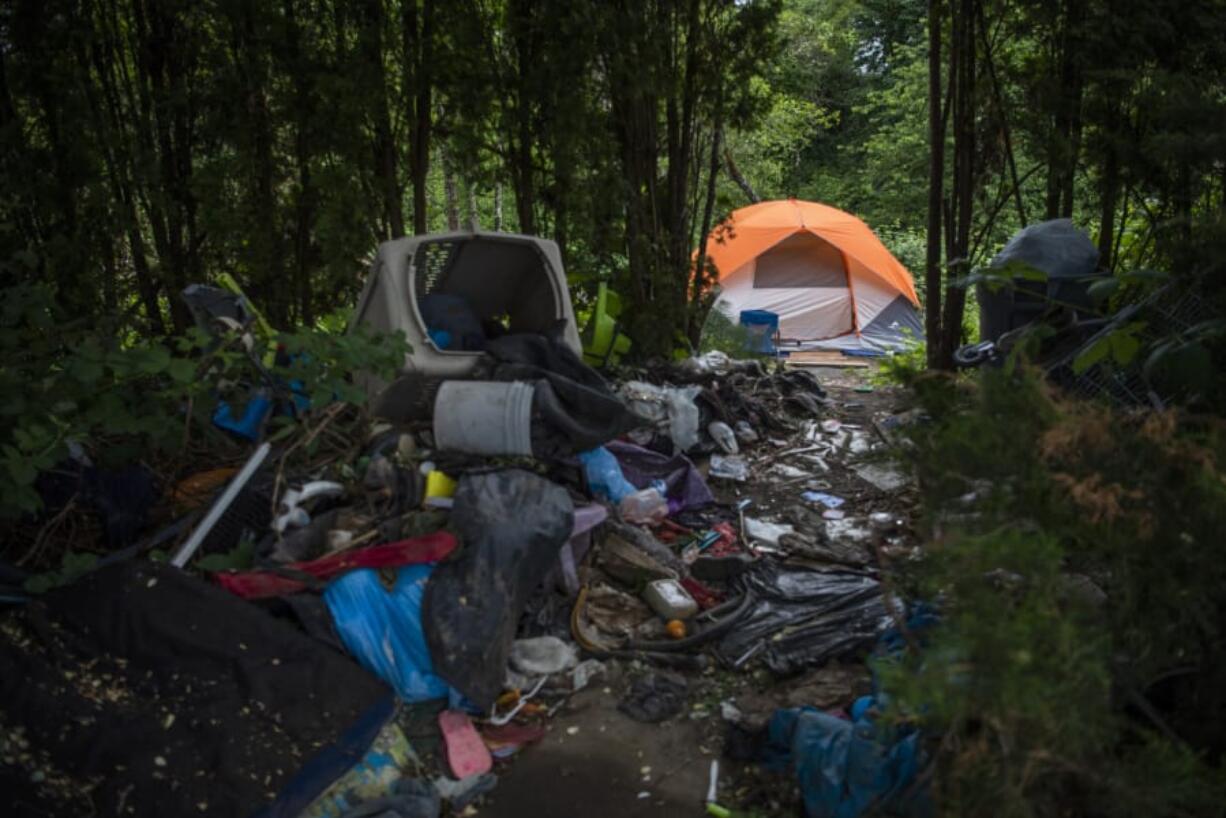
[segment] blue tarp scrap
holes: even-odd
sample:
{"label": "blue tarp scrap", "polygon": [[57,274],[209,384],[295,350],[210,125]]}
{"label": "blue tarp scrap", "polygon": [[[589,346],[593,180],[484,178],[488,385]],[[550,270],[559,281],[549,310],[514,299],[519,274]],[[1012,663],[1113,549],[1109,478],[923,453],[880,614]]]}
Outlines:
{"label": "blue tarp scrap", "polygon": [[852,709],[857,718],[853,721],[830,715],[811,707],[777,710],[768,725],[768,744],[763,757],[764,766],[778,772],[794,772],[799,782],[807,818],[856,818],[871,808],[894,814],[926,818],[934,813],[926,788],[915,783],[923,762],[919,732],[882,727],[872,721],[873,697],[865,697]]}

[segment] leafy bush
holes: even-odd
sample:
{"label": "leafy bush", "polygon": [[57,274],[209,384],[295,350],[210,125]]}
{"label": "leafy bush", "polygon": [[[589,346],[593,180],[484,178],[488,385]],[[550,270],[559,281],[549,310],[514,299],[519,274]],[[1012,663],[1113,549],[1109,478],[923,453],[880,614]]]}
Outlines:
{"label": "leafy bush", "polygon": [[[97,465],[106,466],[185,455],[189,447],[203,443],[224,452],[232,444],[210,424],[219,393],[244,401],[248,385],[265,382],[256,365],[263,353],[258,346],[249,354],[237,343],[217,344],[195,329],[178,338],[115,340],[120,334],[111,326],[90,327],[60,316],[47,289],[26,284],[4,290],[0,316],[0,508],[0,519],[12,520],[41,510],[37,478],[69,457],[70,444],[80,446]],[[366,397],[351,376],[360,371],[389,375],[401,365],[407,347],[402,337],[378,336],[366,331],[338,335],[306,330],[273,339],[291,354],[289,366],[271,368],[272,380],[282,386],[296,380],[304,384],[315,408],[337,400],[360,404]]]}
{"label": "leafy bush", "polygon": [[1221,815],[1226,797],[1221,755],[1226,727],[1226,659],[1220,650],[1226,602],[1226,567],[1218,544],[1226,523],[1226,480],[1218,465],[1226,451],[1226,434],[1220,423],[1170,412],[1127,414],[1055,398],[1036,373],[1022,367],[1013,372],[989,371],[974,379],[911,372],[911,383],[930,420],[911,427],[909,452],[921,482],[930,536],[921,559],[907,565],[899,580],[916,597],[941,602],[943,621],[907,662],[880,667],[899,718],[918,719],[933,738],[937,770],[933,779],[943,815]]}
{"label": "leafy bush", "polygon": [[712,307],[708,313],[703,328],[699,346],[699,354],[716,350],[724,352],[733,357],[741,359],[767,357],[762,353],[754,349],[752,336],[748,329],[735,321],[729,314],[717,307]]}

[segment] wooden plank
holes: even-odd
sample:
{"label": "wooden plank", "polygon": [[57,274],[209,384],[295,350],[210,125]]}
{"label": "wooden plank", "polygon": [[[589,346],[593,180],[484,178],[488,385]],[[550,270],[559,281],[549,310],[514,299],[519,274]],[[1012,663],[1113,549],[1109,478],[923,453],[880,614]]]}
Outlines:
{"label": "wooden plank", "polygon": [[786,359],[788,365],[801,367],[824,366],[847,368],[867,368],[873,365],[873,359],[844,355],[840,350],[805,350],[791,353]]}

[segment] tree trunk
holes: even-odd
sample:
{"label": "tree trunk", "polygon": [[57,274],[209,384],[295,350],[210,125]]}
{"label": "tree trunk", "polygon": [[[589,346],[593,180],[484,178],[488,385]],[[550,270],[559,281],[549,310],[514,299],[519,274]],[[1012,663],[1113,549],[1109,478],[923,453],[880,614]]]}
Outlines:
{"label": "tree trunk", "polygon": [[723,110],[721,93],[717,105],[710,152],[706,193],[691,286],[691,309],[687,334],[693,348],[697,350],[701,341],[702,328],[710,305],[704,295],[708,288],[707,273],[707,246],[712,226],[723,137]]}
{"label": "tree trunk", "polygon": [[995,67],[982,0],[976,0],[976,18],[984,51],[984,60],[992,92],[992,97],[1000,122],[1007,163],[1013,190],[1013,195],[1018,212],[1020,225],[1024,227],[1029,224],[1021,190],[1021,185],[1018,174],[1009,124],[1009,113],[1004,103]]}
{"label": "tree trunk", "polygon": [[427,192],[431,147],[433,82],[432,73],[435,14],[434,0],[421,0],[420,21],[416,0],[405,0],[402,9],[402,25],[405,50],[406,78],[403,91],[411,101],[410,112],[411,131],[409,164],[413,196],[413,232],[420,235],[428,232]]}
{"label": "tree trunk", "polygon": [[[167,195],[164,213],[164,254],[159,252],[163,274],[176,294],[200,274],[195,223],[196,202],[191,189],[192,160],[194,147],[192,137],[190,78],[184,60],[194,52],[184,41],[187,37],[183,22],[176,17],[176,10],[162,5],[165,0],[155,0],[149,3],[143,42],[148,82],[154,106],[153,120],[162,185]],[[171,298],[169,304],[175,332],[184,332],[192,319],[181,299]]]}
{"label": "tree trunk", "polygon": [[113,196],[118,205],[118,221],[126,237],[139,301],[144,310],[150,331],[154,336],[164,336],[167,332],[159,301],[159,286],[149,266],[135,194],[130,177],[133,162],[129,142],[125,131],[126,119],[122,114],[119,93],[113,80],[112,66],[103,57],[103,45],[100,39],[90,44],[88,52],[82,42],[77,44],[76,56],[81,69],[88,76],[92,67],[98,80],[101,100],[93,92],[94,85],[87,86],[86,96],[97,142],[101,149],[105,174]]}
{"label": "tree trunk", "polygon": [[459,231],[460,220],[459,209],[459,197],[457,180],[454,165],[448,148],[444,143],[440,148],[443,169],[444,183],[445,210],[448,231]]}
{"label": "tree trunk", "polygon": [[1101,269],[1111,270],[1115,239],[1115,218],[1121,181],[1120,177],[1118,152],[1115,142],[1117,137],[1115,132],[1119,122],[1119,104],[1112,101],[1104,124],[1105,140],[1104,149],[1105,153],[1100,185],[1100,223],[1098,239],[1099,265]]}
{"label": "tree trunk", "polygon": [[761,198],[749,182],[740,171],[734,160],[730,150],[725,148],[723,153],[729,177],[742,191],[751,203],[759,203]]}
{"label": "tree trunk", "polygon": [[500,181],[495,184],[494,195],[494,213],[493,230],[500,233],[503,229],[503,185]]}
{"label": "tree trunk", "polygon": [[315,116],[315,101],[311,68],[302,57],[301,40],[295,0],[284,0],[284,12],[286,20],[286,42],[289,67],[294,76],[295,108],[294,156],[298,182],[296,194],[294,236],[294,277],[299,321],[306,326],[314,325],[313,297],[311,277],[312,267],[312,240],[317,200],[311,169],[313,154],[311,134]]}
{"label": "tree trunk", "polygon": [[1056,104],[1053,120],[1053,129],[1048,148],[1049,173],[1047,183],[1046,214],[1047,219],[1071,216],[1075,179],[1075,172],[1079,151],[1082,92],[1081,43],[1080,30],[1084,20],[1084,0],[1064,0],[1059,36],[1059,54],[1060,60]]}
{"label": "tree trunk", "polygon": [[398,177],[396,148],[389,107],[386,74],[384,66],[383,41],[384,14],[382,0],[367,0],[362,8],[362,27],[360,35],[360,52],[364,67],[364,76],[373,100],[373,106],[369,113],[374,125],[373,150],[373,168],[382,201],[382,238],[396,238],[406,234],[400,185]]}
{"label": "tree trunk", "polygon": [[940,364],[939,341],[941,334],[941,290],[942,276],[941,261],[942,213],[944,170],[944,147],[945,125],[942,110],[942,84],[941,80],[942,34],[941,8],[943,0],[928,0],[929,51],[928,60],[928,95],[929,141],[930,150],[925,282],[925,324],[928,365],[935,368]]}
{"label": "tree trunk", "polygon": [[478,231],[481,229],[476,187],[471,181],[466,179],[464,182],[464,186],[466,193],[466,228],[471,231]]}
{"label": "tree trunk", "polygon": [[957,52],[957,86],[954,98],[954,170],[952,242],[950,254],[946,261],[948,279],[942,311],[938,366],[943,369],[952,369],[954,351],[961,342],[962,322],[966,297],[966,285],[954,284],[954,280],[965,278],[970,269],[970,243],[975,177],[975,65],[976,61],[974,0],[960,0],[960,7],[954,18],[952,46]]}
{"label": "tree trunk", "polygon": [[244,105],[241,109],[246,118],[240,143],[248,161],[251,182],[247,199],[250,223],[244,254],[250,271],[249,287],[275,326],[289,325],[294,299],[293,290],[284,286],[283,253],[277,215],[276,178],[271,117],[268,101],[267,79],[261,50],[261,40],[252,4],[241,8],[241,18],[234,21],[234,61],[242,86]]}

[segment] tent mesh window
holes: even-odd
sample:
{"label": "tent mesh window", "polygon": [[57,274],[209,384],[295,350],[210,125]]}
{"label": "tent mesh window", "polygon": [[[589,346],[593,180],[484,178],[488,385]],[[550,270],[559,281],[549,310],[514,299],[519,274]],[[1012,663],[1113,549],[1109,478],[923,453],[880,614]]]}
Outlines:
{"label": "tent mesh window", "polygon": [[815,287],[844,289],[848,287],[846,265],[842,252],[830,243],[808,232],[799,232],[783,240],[756,259],[753,288],[782,288]]}

